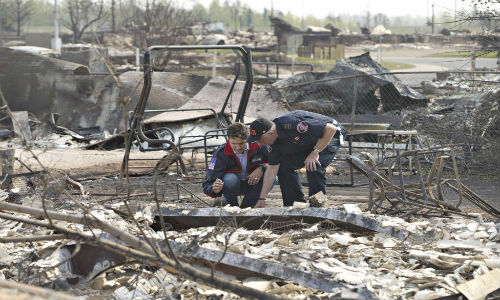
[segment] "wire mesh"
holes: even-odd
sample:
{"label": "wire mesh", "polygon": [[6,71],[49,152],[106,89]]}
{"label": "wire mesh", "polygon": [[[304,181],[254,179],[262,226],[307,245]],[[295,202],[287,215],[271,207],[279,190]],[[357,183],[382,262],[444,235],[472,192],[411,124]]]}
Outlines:
{"label": "wire mesh", "polygon": [[[479,186],[495,186],[499,178],[500,159],[498,155],[500,148],[500,116],[499,112],[500,94],[499,90],[500,72],[402,72],[370,74],[361,74],[337,77],[327,77],[327,73],[311,73],[273,84],[280,98],[288,104],[290,109],[302,109],[316,112],[331,116],[340,121],[351,134],[356,134],[353,139],[355,147],[374,153],[381,152],[376,155],[380,159],[388,155],[394,155],[395,149],[407,150],[430,147],[454,145],[457,152],[457,161],[461,177]],[[493,188],[490,192],[491,196],[498,192]]]}
{"label": "wire mesh", "polygon": [[[457,163],[461,178],[479,186],[491,186],[491,182],[498,183],[500,162],[497,154],[500,150],[500,121],[498,116],[500,72],[470,72],[448,71],[418,72],[393,72],[370,74],[361,66],[359,70],[345,73],[354,75],[334,77],[326,72],[307,72],[276,82],[271,89],[274,100],[282,100],[290,110],[302,109],[316,112],[333,117],[343,124],[350,134],[364,132],[368,134],[356,134],[352,140],[355,151],[369,151],[379,160],[395,154],[396,150],[408,150],[441,146],[454,145],[457,153]],[[202,51],[198,50],[185,57],[173,53],[165,55],[171,63],[166,65],[159,59],[154,58],[155,68],[164,71],[179,71],[211,77],[214,65],[219,76],[219,70],[227,69],[233,75],[239,57],[230,51]],[[337,155],[336,169],[328,174],[328,183],[344,184],[355,183],[347,164],[339,163],[350,150],[344,146]],[[265,74],[269,77],[276,73],[279,66],[279,77],[292,75],[292,66],[279,65],[267,62],[253,66],[256,73]],[[217,103],[208,103],[200,98],[195,97],[197,105],[204,104],[219,110],[225,95],[219,95]],[[236,88],[228,109],[233,112],[241,90]],[[499,191],[492,188],[488,193],[494,195]],[[411,163],[404,166],[411,169]],[[296,72],[303,71],[296,67]],[[241,68],[240,75],[245,73]],[[211,90],[205,91],[211,95]]]}

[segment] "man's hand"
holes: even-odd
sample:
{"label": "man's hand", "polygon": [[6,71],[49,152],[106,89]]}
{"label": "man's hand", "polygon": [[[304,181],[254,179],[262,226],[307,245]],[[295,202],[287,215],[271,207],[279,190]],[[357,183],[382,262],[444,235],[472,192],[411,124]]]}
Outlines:
{"label": "man's hand", "polygon": [[262,168],[263,167],[257,167],[248,177],[248,184],[250,185],[254,185],[258,183],[261,178],[263,173]]}
{"label": "man's hand", "polygon": [[265,199],[262,199],[258,200],[258,201],[254,207],[255,208],[264,208],[265,206]]}
{"label": "man's hand", "polygon": [[220,192],[222,190],[224,182],[221,179],[217,178],[213,184],[213,192],[216,194]]}
{"label": "man's hand", "polygon": [[307,156],[304,162],[305,166],[307,171],[316,171],[316,164],[319,165],[321,165],[319,161],[319,153],[317,153],[313,151]]}

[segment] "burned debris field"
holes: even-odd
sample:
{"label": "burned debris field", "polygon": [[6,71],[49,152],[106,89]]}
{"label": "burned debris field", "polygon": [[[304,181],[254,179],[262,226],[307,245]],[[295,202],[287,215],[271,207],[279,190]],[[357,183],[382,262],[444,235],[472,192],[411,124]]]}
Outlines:
{"label": "burned debris field", "polygon": [[[375,58],[373,46],[382,47],[383,38],[392,42],[388,50],[404,54],[437,49],[436,44],[471,46],[478,38],[467,35],[397,35],[387,31],[375,37],[367,33],[342,35],[332,24],[327,31],[313,27],[302,30],[273,17],[274,32],[249,32],[213,33],[202,38],[183,27],[184,39],[160,39],[155,35],[143,37],[147,47],[137,46],[136,57],[130,53],[140,33],[102,38],[101,44],[66,44],[55,54],[24,46],[0,47],[0,156],[1,168],[0,209],[0,299],[183,299],[187,300],[244,299],[326,299],[491,300],[500,298],[500,88],[500,72],[493,69],[432,69],[427,65],[418,70],[394,71]],[[333,162],[324,167],[327,191],[308,195],[311,185],[309,168],[295,168],[307,201],[284,206],[284,180],[273,179],[263,207],[243,207],[244,197],[238,196],[239,206],[230,206],[221,193],[208,193],[204,184],[217,165],[217,153],[232,143],[228,128],[238,122],[250,135],[258,135],[251,126],[263,118],[271,120],[293,111],[318,113],[331,119],[334,129],[325,148],[311,150],[319,155],[336,136],[339,140]],[[289,127],[296,135],[314,131],[303,122]],[[242,138],[249,164],[251,144]],[[262,175],[273,169],[266,159]],[[274,129],[271,124],[257,140]],[[209,46],[201,41],[212,39]]]}

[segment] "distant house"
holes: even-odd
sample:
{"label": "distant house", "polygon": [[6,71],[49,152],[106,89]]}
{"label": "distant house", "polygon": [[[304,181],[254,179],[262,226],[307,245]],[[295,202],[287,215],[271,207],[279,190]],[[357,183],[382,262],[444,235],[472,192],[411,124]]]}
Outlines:
{"label": "distant house", "polygon": [[297,35],[302,35],[302,40],[303,46],[308,46],[318,44],[328,45],[332,45],[337,44],[337,40],[335,38],[340,31],[338,28],[336,28],[330,24],[324,27],[312,26],[308,25],[302,30],[294,26],[279,18],[275,17],[271,17],[270,19],[276,36],[278,40],[278,45],[285,46],[289,37]]}

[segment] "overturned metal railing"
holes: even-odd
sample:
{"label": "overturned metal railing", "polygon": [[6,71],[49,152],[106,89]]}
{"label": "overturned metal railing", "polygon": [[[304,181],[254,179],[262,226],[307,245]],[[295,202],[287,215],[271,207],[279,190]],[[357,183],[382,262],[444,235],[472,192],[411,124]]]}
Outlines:
{"label": "overturned metal railing", "polygon": [[[476,217],[460,210],[464,198],[489,215],[500,219],[500,211],[489,204],[461,182],[459,174],[455,151],[453,147],[440,147],[436,148],[401,152],[397,150],[395,155],[387,158],[378,164],[369,154],[365,153],[367,160],[364,161],[354,155],[348,155],[346,161],[363,174],[368,177],[370,189],[368,209],[373,213],[396,214],[403,216],[418,214],[429,215],[437,211],[440,215],[453,214]],[[421,157],[430,154],[436,156],[426,177],[422,169]],[[458,197],[456,204],[452,204],[450,199],[446,199],[443,190],[444,185],[457,193]],[[403,159],[413,158],[415,168],[409,169],[403,167]],[[452,178],[444,178],[445,164],[451,164]],[[407,183],[408,179],[404,175],[405,171],[417,179],[418,183]],[[380,167],[384,164],[388,165],[386,173],[381,172]],[[397,177],[397,182],[393,182],[394,177]]]}

